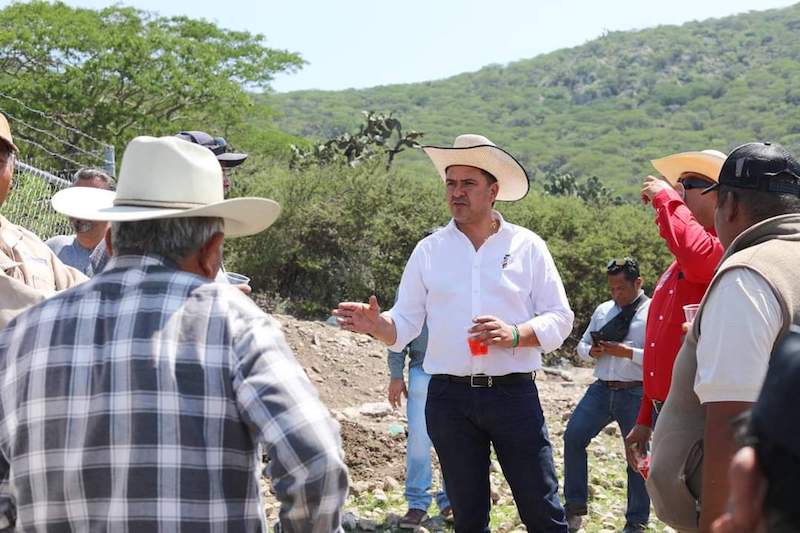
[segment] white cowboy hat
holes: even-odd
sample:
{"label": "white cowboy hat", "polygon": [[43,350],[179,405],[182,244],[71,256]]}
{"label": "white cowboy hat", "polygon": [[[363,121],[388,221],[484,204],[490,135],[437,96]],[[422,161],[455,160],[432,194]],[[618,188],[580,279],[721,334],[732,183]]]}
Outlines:
{"label": "white cowboy hat", "polygon": [[697,173],[707,177],[716,183],[722,166],[727,156],[723,153],[716,150],[704,150],[679,153],[650,161],[654,168],[675,187],[679,178],[682,173],[689,172]]}
{"label": "white cowboy hat", "polygon": [[461,165],[479,168],[491,174],[497,179],[499,187],[498,194],[496,199],[502,201],[514,201],[523,198],[529,190],[529,180],[526,172],[522,165],[510,154],[497,146],[484,136],[472,134],[463,134],[456,138],[452,147],[423,146],[422,148],[432,161],[442,179],[446,180],[446,169],[451,166]]}
{"label": "white cowboy hat", "polygon": [[51,203],[55,210],[70,217],[87,220],[110,221],[136,221],[169,218],[196,217],[218,217],[224,219],[226,237],[235,237],[255,234],[269,227],[280,215],[280,205],[273,200],[260,198],[246,198],[224,199],[222,172],[215,155],[205,147],[172,136],[158,138],[142,136],[134,139],[129,143],[123,155],[116,192],[93,188],[78,187],[61,190],[53,196]]}

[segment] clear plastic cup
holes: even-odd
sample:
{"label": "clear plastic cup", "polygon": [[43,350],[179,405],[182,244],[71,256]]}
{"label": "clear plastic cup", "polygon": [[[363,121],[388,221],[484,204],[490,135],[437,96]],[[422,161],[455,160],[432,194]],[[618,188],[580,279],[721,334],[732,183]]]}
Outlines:
{"label": "clear plastic cup", "polygon": [[250,285],[250,278],[244,275],[238,273],[232,272],[225,272],[228,282],[232,285]]}
{"label": "clear plastic cup", "polygon": [[483,342],[479,339],[469,336],[467,340],[472,356],[484,356],[488,354],[488,346]]}
{"label": "clear plastic cup", "polygon": [[683,306],[684,313],[686,322],[692,323],[698,311],[700,304],[689,304]]}

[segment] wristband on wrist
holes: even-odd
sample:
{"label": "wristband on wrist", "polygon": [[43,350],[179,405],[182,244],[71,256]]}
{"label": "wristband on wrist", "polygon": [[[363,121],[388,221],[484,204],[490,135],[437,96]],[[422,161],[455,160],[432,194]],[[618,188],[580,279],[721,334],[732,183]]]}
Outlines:
{"label": "wristband on wrist", "polygon": [[519,343],[519,333],[518,329],[516,325],[512,325],[512,348],[514,348],[518,347]]}

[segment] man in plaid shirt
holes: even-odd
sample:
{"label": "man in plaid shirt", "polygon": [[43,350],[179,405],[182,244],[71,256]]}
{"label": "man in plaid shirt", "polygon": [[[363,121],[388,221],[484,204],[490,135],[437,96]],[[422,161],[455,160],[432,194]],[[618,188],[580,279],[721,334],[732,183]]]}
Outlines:
{"label": "man in plaid shirt", "polygon": [[80,286],[51,298],[15,318],[0,336],[0,526],[21,531],[244,532],[267,530],[259,485],[259,443],[269,456],[268,473],[281,506],[280,521],[283,531],[324,532],[340,530],[340,511],[347,493],[347,471],[343,462],[338,428],[286,344],[277,323],[231,285],[211,283],[218,268],[224,236],[248,235],[265,229],[277,216],[280,208],[272,201],[252,198],[223,201],[219,166],[208,149],[174,138],[137,138],[128,145],[121,167],[118,193],[86,188],[67,189],[52,199],[56,209],[70,216],[103,217],[113,221],[109,245],[115,254],[104,272]]}

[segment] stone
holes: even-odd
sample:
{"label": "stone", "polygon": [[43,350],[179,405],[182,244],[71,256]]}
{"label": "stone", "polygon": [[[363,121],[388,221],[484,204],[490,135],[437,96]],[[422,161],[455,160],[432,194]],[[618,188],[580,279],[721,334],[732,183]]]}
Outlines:
{"label": "stone", "polygon": [[367,519],[359,519],[357,522],[357,526],[359,530],[366,531],[377,531],[379,525],[375,521]]}
{"label": "stone", "polygon": [[373,490],[372,495],[373,497],[376,501],[381,503],[385,503],[388,499],[383,489],[378,488],[378,489]]}
{"label": "stone", "polygon": [[380,418],[388,415],[392,412],[391,407],[387,402],[369,402],[361,405],[359,409],[360,414],[371,417]]}
{"label": "stone", "polygon": [[352,512],[348,511],[343,514],[342,519],[342,527],[347,531],[355,531],[358,526],[358,520]]}
{"label": "stone", "polygon": [[389,476],[385,479],[383,487],[384,491],[390,492],[396,490],[400,488],[400,483],[394,478]]}

